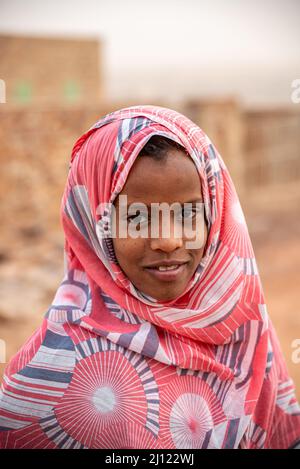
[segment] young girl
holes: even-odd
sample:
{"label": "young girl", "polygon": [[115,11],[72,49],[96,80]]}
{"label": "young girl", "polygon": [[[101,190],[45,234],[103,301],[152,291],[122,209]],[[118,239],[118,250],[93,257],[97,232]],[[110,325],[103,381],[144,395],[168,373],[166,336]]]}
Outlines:
{"label": "young girl", "polygon": [[3,448],[289,448],[300,446],[300,410],[275,332],[268,316],[253,250],[237,194],[222,158],[203,131],[183,115],[168,109],[151,106],[140,106],[120,110],[104,117],[77,141],[73,149],[67,182],[61,205],[61,218],[65,236],[65,275],[40,327],[7,365],[0,395],[0,443]]}

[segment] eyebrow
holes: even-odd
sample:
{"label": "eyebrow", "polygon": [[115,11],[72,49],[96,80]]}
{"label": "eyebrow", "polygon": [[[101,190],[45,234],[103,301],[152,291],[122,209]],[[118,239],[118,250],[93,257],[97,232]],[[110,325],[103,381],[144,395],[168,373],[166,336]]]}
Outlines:
{"label": "eyebrow", "polygon": [[[193,203],[191,204],[199,203],[203,203],[203,198],[197,198],[199,199],[195,199],[187,201],[180,203],[182,205],[186,203]],[[140,201],[135,200],[133,201],[128,201],[128,205],[131,205],[133,203],[141,203]],[[148,208],[152,207],[151,206],[147,204],[143,204]],[[161,203],[165,203],[163,202],[158,202]],[[141,202],[143,203],[145,202]]]}
{"label": "eyebrow", "polygon": [[187,201],[183,203],[194,203],[203,202],[203,198],[197,198],[199,199],[195,199],[188,201]]}

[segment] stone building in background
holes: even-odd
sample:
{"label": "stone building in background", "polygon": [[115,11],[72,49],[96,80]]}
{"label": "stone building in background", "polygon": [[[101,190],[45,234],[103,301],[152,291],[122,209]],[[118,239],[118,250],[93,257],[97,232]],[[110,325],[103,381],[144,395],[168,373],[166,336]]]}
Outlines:
{"label": "stone building in background", "polygon": [[232,98],[213,100],[195,100],[188,103],[182,111],[186,114],[205,131],[223,158],[229,170],[238,192],[241,197],[250,197],[259,190],[269,191],[273,187],[280,185],[290,186],[300,184],[300,108],[294,105],[284,108],[262,109],[244,109],[240,102]]}
{"label": "stone building in background", "polygon": [[244,112],[245,141],[244,145],[245,153],[245,164],[247,168],[247,178],[245,182],[248,188],[254,187],[259,188],[268,187],[269,185],[284,184],[290,185],[296,183],[300,184],[300,109],[296,106],[292,107],[294,108],[249,110]]}
{"label": "stone building in background", "polygon": [[103,87],[101,63],[101,44],[98,39],[31,37],[0,35],[0,77],[6,84],[6,105],[43,105],[52,106],[74,104],[79,105],[91,103],[95,103],[103,98]]}
{"label": "stone building in background", "polygon": [[243,111],[238,101],[231,97],[224,99],[196,100],[186,103],[185,112],[189,117],[203,129],[223,158],[239,193],[242,194],[245,183],[245,165],[244,142],[244,132]]}

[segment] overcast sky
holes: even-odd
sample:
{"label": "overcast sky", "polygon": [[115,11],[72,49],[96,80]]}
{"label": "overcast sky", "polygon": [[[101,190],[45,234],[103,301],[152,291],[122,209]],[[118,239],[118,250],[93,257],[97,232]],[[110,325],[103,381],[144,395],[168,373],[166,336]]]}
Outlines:
{"label": "overcast sky", "polygon": [[106,0],[0,0],[0,33],[14,33],[32,35],[86,36],[102,38],[104,45],[103,61],[105,69],[106,88],[110,97],[121,98],[131,94],[146,96],[163,96],[167,93],[173,96],[187,97],[195,93],[200,96],[235,94],[242,97],[246,103],[274,102],[290,104],[291,81],[300,77],[300,0]]}

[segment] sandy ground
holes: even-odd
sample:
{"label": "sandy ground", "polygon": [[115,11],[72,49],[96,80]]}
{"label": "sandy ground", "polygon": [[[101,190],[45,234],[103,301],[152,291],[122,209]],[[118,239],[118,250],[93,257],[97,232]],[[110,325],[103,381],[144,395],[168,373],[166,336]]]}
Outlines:
{"label": "sandy ground", "polygon": [[[292,355],[295,350],[292,346],[293,341],[300,338],[300,196],[298,191],[297,195],[293,193],[280,197],[281,204],[272,204],[272,192],[266,197],[254,197],[244,208],[263,286],[269,313],[278,335],[290,374],[296,385],[298,398],[300,401],[300,363],[293,363]],[[6,362],[11,358],[39,325],[48,307],[63,276],[63,240],[62,233],[52,233],[43,238],[31,232],[24,237],[24,232],[22,236],[15,235],[6,241],[7,250],[0,253],[0,338],[6,345]],[[5,366],[3,362],[0,366],[0,379]],[[278,199],[278,191],[275,187],[273,196]]]}

